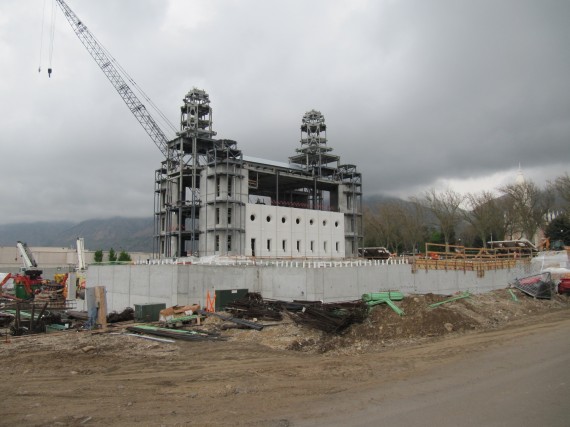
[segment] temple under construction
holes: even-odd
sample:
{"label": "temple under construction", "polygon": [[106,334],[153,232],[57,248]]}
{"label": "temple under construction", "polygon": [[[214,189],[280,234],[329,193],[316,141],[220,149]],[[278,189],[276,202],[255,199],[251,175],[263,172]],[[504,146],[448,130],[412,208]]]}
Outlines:
{"label": "temple under construction", "polygon": [[301,124],[300,146],[287,162],[277,162],[244,156],[234,140],[218,139],[212,125],[212,109],[208,95],[204,90],[193,89],[184,97],[180,115],[180,130],[175,138],[168,142],[168,154],[155,174],[155,212],[154,253],[157,258],[222,255],[273,258],[302,258],[331,259],[357,257],[363,239],[362,202],[362,177],[354,165],[342,164],[327,143],[325,118],[319,111],[312,110],[304,114]]}

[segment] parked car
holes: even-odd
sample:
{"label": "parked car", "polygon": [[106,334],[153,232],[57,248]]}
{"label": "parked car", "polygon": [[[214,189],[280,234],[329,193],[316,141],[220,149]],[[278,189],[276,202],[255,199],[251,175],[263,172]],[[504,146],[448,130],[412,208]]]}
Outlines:
{"label": "parked car", "polygon": [[359,253],[360,257],[372,260],[373,259],[386,260],[390,258],[391,254],[386,247],[367,247],[365,248],[360,248]]}

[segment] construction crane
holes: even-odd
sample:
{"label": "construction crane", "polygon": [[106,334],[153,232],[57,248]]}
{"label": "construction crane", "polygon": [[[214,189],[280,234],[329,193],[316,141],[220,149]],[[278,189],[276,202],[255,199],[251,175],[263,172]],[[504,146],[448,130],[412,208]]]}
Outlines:
{"label": "construction crane", "polygon": [[78,261],[77,270],[79,271],[83,271],[87,268],[86,267],[84,248],[84,238],[77,238],[76,244],[76,248],[78,257]]}
{"label": "construction crane", "polygon": [[41,285],[43,281],[41,274],[44,272],[38,268],[38,265],[32,253],[26,243],[19,241],[17,243],[18,252],[19,251],[24,265],[21,269],[21,273],[13,277],[15,283],[24,285],[27,295],[33,296],[33,287]]}
{"label": "construction crane", "polygon": [[38,269],[38,265],[32,253],[26,243],[19,241],[17,243],[17,247],[20,253],[24,266],[22,269],[27,275],[36,277],[42,274],[42,271]]}
{"label": "construction crane", "polygon": [[114,87],[132,113],[168,161],[169,160],[176,160],[176,154],[168,149],[168,139],[164,133],[131,88],[123,78],[120,71],[115,65],[115,61],[107,52],[83,23],[71,9],[64,0],[55,0],[63,12],[65,17],[84,46]]}

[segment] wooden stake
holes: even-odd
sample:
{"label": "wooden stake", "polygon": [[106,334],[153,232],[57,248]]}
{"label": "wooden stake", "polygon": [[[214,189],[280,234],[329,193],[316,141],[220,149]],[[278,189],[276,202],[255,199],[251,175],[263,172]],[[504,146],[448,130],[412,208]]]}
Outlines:
{"label": "wooden stake", "polygon": [[106,321],[107,313],[106,290],[104,286],[95,286],[95,297],[97,308],[98,308],[97,313],[97,324],[100,324],[102,328],[107,328],[107,319]]}

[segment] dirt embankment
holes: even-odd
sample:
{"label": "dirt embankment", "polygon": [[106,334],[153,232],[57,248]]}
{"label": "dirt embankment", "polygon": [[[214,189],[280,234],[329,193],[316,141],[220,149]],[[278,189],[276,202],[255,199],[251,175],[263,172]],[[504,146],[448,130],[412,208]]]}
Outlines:
{"label": "dirt embankment", "polygon": [[495,329],[510,322],[569,307],[570,299],[565,296],[556,296],[551,300],[540,300],[529,297],[517,290],[512,290],[515,300],[508,289],[504,289],[460,299],[431,308],[430,305],[447,300],[458,295],[446,297],[432,294],[410,296],[394,303],[406,313],[401,317],[387,305],[378,305],[371,312],[368,318],[362,324],[356,324],[339,334],[328,334],[304,328],[282,326],[272,331],[268,330],[259,336],[246,331],[233,332],[233,338],[245,340],[253,339],[272,348],[315,353],[351,354],[369,351],[380,351],[385,348],[410,344],[452,334],[463,333],[470,331]]}
{"label": "dirt embankment", "polygon": [[[514,290],[518,303],[507,290],[499,290],[483,295],[475,295],[430,309],[429,305],[447,298],[434,295],[410,296],[396,303],[406,314],[401,317],[386,305],[376,306],[363,323],[353,325],[340,334],[329,334],[297,325],[289,319],[259,331],[247,330],[221,331],[228,340],[220,342],[193,342],[159,343],[121,334],[125,324],[111,329],[111,333],[72,332],[11,338],[0,343],[0,392],[2,397],[0,425],[63,426],[99,425],[184,426],[292,426],[288,419],[274,414],[299,413],[315,399],[366,387],[379,387],[387,381],[406,378],[430,366],[509,339],[518,334],[534,333],[552,323],[567,319],[569,299],[558,296],[551,300],[535,300]],[[219,331],[221,321],[208,319],[202,328]]]}

